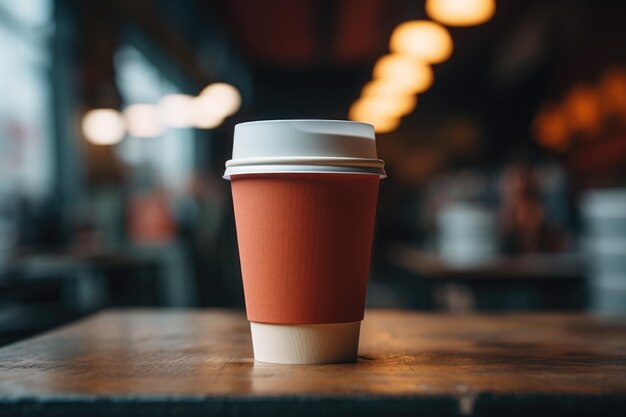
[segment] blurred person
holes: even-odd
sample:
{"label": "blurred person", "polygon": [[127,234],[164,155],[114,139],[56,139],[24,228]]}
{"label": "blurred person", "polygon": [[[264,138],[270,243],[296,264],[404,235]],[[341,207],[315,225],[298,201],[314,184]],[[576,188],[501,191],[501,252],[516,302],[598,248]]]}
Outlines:
{"label": "blurred person", "polygon": [[565,240],[563,235],[554,224],[548,221],[541,199],[540,192],[534,172],[531,166],[524,162],[514,162],[505,167],[500,180],[500,187],[501,201],[499,215],[500,226],[504,239],[506,251],[516,253],[543,252],[555,252],[563,250],[565,246]]}

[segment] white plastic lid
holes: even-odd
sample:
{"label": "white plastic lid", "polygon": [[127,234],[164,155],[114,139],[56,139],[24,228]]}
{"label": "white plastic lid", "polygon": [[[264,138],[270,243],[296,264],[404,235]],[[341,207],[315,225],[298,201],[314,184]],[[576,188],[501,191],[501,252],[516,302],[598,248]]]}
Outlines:
{"label": "white plastic lid", "polygon": [[374,130],[372,125],[358,122],[327,120],[271,120],[241,123],[235,126],[232,159],[226,162],[224,178],[229,179],[231,175],[237,175],[258,173],[317,172],[375,174],[385,178],[384,162],[377,158]]}

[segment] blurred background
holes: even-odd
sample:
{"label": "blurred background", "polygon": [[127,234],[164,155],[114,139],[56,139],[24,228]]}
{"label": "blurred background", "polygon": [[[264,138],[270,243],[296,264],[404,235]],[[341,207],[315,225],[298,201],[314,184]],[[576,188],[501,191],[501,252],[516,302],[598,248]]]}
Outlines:
{"label": "blurred background", "polygon": [[376,127],[380,157],[386,161],[388,176],[381,188],[367,306],[453,311],[580,310],[607,313],[626,312],[626,129],[626,3],[597,0],[560,1],[416,0],[108,0],[0,0],[0,337],[2,345],[107,307],[244,307],[229,185],[221,176],[231,150],[234,124],[251,120],[295,118],[353,119],[370,122]]}

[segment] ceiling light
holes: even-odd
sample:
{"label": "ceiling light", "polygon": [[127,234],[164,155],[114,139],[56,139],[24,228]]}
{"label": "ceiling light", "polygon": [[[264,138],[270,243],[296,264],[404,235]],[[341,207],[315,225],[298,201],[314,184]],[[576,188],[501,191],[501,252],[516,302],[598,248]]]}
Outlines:
{"label": "ceiling light", "polygon": [[351,111],[350,120],[358,121],[368,123],[373,125],[376,133],[387,133],[392,131],[398,128],[400,124],[400,117],[384,117],[379,115],[364,113],[366,112]]}
{"label": "ceiling light", "polygon": [[225,118],[218,112],[216,112],[212,104],[214,100],[209,100],[205,97],[200,96],[193,99],[193,123],[194,127],[204,129],[210,129],[215,128],[222,124]]}
{"label": "ceiling light", "polygon": [[163,123],[167,126],[175,128],[187,128],[192,126],[193,122],[193,99],[191,96],[183,94],[171,94],[165,96],[160,100],[159,105],[160,112]]}
{"label": "ceiling light", "polygon": [[478,25],[486,22],[492,18],[496,10],[495,0],[426,0],[425,9],[429,17],[442,23],[449,26],[469,26]]}
{"label": "ceiling light", "polygon": [[149,138],[161,136],[163,131],[163,127],[160,114],[159,109],[156,105],[148,104],[134,104],[127,107],[123,112],[127,127],[129,136]]}
{"label": "ceiling light", "polygon": [[353,120],[385,118],[394,118],[402,116],[412,112],[416,104],[416,98],[413,96],[400,96],[396,97],[390,96],[368,96],[359,98],[352,106],[349,113],[349,117]]}
{"label": "ceiling light", "polygon": [[97,145],[112,145],[120,142],[125,137],[125,124],[124,119],[119,111],[114,109],[95,109],[89,111],[83,116],[81,124],[83,134],[88,141]]}
{"label": "ceiling light", "polygon": [[400,118],[380,118],[376,119],[372,119],[370,122],[374,127],[375,133],[388,133],[395,130],[399,127],[400,123]]}
{"label": "ceiling light", "polygon": [[434,22],[425,20],[418,20],[405,22],[397,26],[393,32],[390,41],[390,48],[392,52],[407,54],[424,61],[428,63],[439,63],[448,59],[452,53],[453,47],[452,39],[448,31],[442,26]]}
{"label": "ceiling light", "polygon": [[[408,55],[396,54],[389,54],[380,58],[375,65],[373,71],[373,77],[376,79],[383,79],[387,86],[381,86],[375,87],[389,89],[394,88],[404,91],[404,94],[412,94],[424,92],[430,88],[433,82],[434,77],[433,72],[431,67],[420,60]],[[391,84],[396,84],[392,88]]]}
{"label": "ceiling light", "polygon": [[232,85],[225,83],[215,83],[208,86],[199,94],[198,98],[201,104],[206,107],[205,112],[213,113],[217,116],[224,118],[237,112],[241,106],[241,96],[238,90]]}

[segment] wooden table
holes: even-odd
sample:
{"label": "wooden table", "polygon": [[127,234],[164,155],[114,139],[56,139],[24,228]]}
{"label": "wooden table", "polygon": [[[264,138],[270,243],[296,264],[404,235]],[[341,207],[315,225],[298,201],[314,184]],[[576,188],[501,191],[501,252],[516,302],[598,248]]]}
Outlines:
{"label": "wooden table", "polygon": [[626,317],[602,318],[578,314],[521,314],[460,316],[383,310],[368,312],[362,329],[359,361],[352,364],[293,366],[255,363],[252,358],[248,324],[241,312],[220,310],[197,311],[120,310],[101,313],[64,328],[0,349],[0,415],[5,416],[106,416],[224,416],[247,415],[296,416],[321,415],[396,416],[437,415],[549,416],[562,415],[626,415]]}
{"label": "wooden table", "polygon": [[414,293],[414,303],[409,305],[421,308],[435,308],[457,312],[517,310],[580,310],[586,307],[586,294],[585,281],[586,265],[580,255],[575,253],[543,254],[501,255],[490,261],[475,265],[457,265],[451,264],[435,253],[425,251],[411,245],[396,243],[385,246],[384,255],[388,264],[406,272],[410,280],[405,280],[406,290]]}
{"label": "wooden table", "polygon": [[410,271],[428,279],[455,278],[465,280],[512,280],[516,279],[533,280],[563,280],[580,279],[584,273],[586,266],[581,256],[575,253],[545,254],[498,255],[495,259],[481,264],[464,266],[451,264],[435,253],[423,250],[415,246],[404,244],[389,244],[385,249],[386,260],[392,265]]}

